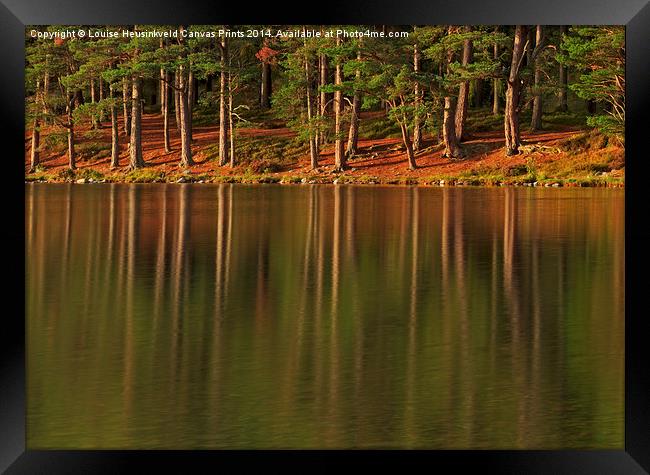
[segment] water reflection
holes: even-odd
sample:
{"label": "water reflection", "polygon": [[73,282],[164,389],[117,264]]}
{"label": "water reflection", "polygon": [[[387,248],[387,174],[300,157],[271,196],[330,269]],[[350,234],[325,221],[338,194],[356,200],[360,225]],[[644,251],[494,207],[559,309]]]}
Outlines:
{"label": "water reflection", "polygon": [[26,262],[28,354],[28,446],[34,448],[256,448],[279,447],[558,448],[621,448],[623,444],[624,198],[622,190],[478,189],[327,186],[157,185],[27,185],[26,190]]}

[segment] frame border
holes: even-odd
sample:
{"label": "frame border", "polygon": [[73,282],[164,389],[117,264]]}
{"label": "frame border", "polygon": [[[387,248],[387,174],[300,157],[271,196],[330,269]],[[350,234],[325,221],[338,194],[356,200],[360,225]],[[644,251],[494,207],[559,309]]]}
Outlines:
{"label": "frame border", "polygon": [[[650,358],[650,352],[643,330],[644,271],[650,266],[647,244],[650,240],[650,232],[644,230],[640,207],[650,167],[643,139],[650,98],[650,0],[544,0],[463,0],[462,8],[444,0],[401,0],[398,5],[387,0],[347,2],[343,0],[331,0],[319,10],[288,11],[269,2],[262,6],[247,4],[177,4],[172,0],[105,0],[101,3],[81,0],[0,0],[0,63],[4,69],[0,76],[0,129],[7,132],[7,157],[24,154],[24,29],[26,25],[47,24],[175,24],[182,23],[215,24],[261,23],[266,24],[517,24],[626,24],[626,73],[628,110],[626,121],[625,275],[626,281],[625,314],[625,450],[606,451],[325,451],[45,451],[25,450],[25,300],[16,301],[15,296],[25,292],[24,259],[19,252],[7,252],[4,271],[19,273],[18,279],[6,278],[5,301],[15,304],[6,310],[0,348],[0,425],[3,435],[0,445],[0,469],[12,473],[50,473],[92,473],[139,472],[159,465],[185,472],[209,464],[215,467],[240,469],[254,465],[309,466],[309,470],[334,468],[342,465],[402,469],[420,464],[438,468],[483,470],[487,467],[500,473],[563,474],[650,474],[650,371],[643,366]],[[16,159],[7,183],[2,186],[11,220],[3,235],[7,250],[24,248],[24,166]]]}

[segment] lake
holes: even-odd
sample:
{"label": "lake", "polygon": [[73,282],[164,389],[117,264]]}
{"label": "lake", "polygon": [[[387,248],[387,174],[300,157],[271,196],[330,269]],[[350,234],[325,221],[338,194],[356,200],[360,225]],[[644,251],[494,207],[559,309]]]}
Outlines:
{"label": "lake", "polygon": [[624,448],[624,189],[602,189],[398,187],[341,185],[27,184],[25,199],[27,374],[27,448],[492,448]]}

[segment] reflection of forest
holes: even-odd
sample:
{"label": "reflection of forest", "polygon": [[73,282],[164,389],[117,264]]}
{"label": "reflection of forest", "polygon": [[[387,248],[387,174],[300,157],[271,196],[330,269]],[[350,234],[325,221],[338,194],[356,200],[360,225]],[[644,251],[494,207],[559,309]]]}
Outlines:
{"label": "reflection of forest", "polygon": [[618,190],[456,189],[309,186],[297,187],[221,185],[194,189],[191,185],[74,187],[27,187],[28,426],[30,447],[385,447],[480,448],[621,447],[623,438],[623,354],[624,248],[623,193]]}

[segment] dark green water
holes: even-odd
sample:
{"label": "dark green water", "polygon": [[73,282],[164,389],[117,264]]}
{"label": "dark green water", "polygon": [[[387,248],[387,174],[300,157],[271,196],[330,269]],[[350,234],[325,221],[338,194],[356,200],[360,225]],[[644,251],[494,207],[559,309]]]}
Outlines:
{"label": "dark green water", "polygon": [[240,185],[48,185],[26,185],[27,446],[35,448],[622,448],[624,414],[624,191],[602,189],[460,188]]}

